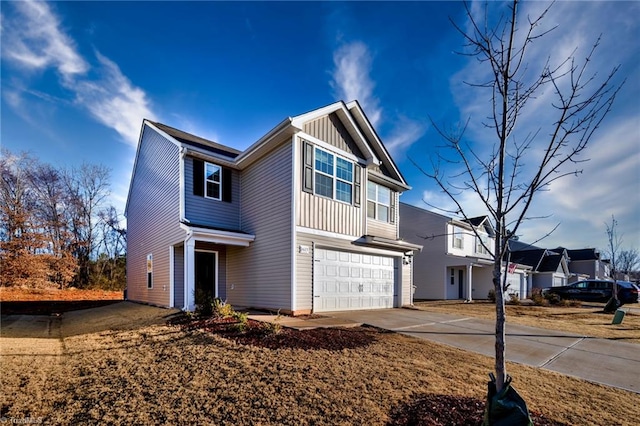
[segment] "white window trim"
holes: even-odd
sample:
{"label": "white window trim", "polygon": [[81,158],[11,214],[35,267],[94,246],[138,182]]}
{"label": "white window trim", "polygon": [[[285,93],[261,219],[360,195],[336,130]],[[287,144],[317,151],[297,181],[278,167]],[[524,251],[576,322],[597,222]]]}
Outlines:
{"label": "white window trim", "polygon": [[[330,175],[316,168],[316,156],[314,151],[313,168],[313,172],[323,175],[332,179],[332,197],[320,194],[316,192],[316,180],[314,175],[313,184],[313,193],[318,196],[336,201],[348,205],[354,205],[354,184],[353,180],[356,172],[356,168],[353,161],[350,160],[339,155],[322,148],[315,146],[313,150],[318,150],[332,156],[334,160],[333,163],[333,175]],[[352,181],[350,182],[340,178],[337,175],[337,159],[339,158],[350,164],[352,169]],[[348,184],[351,188],[351,201],[349,202],[344,201],[337,198],[337,182],[339,181]]]}
{"label": "white window trim", "polygon": [[[393,190],[385,186],[369,180],[367,183],[367,189],[366,187],[367,195],[367,202],[371,201],[375,204],[374,213],[374,217],[372,218],[368,216],[368,203],[366,207],[367,211],[367,219],[373,219],[385,223],[392,223],[391,213],[392,199],[395,195]],[[390,194],[389,199],[389,203],[387,204],[378,201],[378,187],[383,187],[389,190]],[[386,221],[379,219],[378,210],[378,205],[387,207],[388,211],[388,217]],[[368,189],[369,183],[375,185],[376,189],[375,194],[376,198],[375,200],[369,199],[369,193]]]}
{"label": "white window trim", "polygon": [[[462,229],[454,227],[453,238],[452,243],[452,247],[458,249],[464,249],[464,232]],[[457,246],[455,242],[459,240],[460,242],[460,246]]]}
{"label": "white window trim", "polygon": [[[204,198],[220,201],[222,200],[222,189],[223,191],[222,182],[222,166],[208,162],[204,162]],[[212,180],[207,179],[207,166],[212,166],[218,168],[219,172],[219,183]],[[217,198],[208,195],[208,182],[219,185],[219,195]]]}

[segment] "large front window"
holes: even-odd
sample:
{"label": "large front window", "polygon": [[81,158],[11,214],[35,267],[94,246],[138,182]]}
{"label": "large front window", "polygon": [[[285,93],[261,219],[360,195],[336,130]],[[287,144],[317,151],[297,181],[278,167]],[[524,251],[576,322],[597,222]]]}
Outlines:
{"label": "large front window", "polygon": [[353,188],[354,168],[353,163],[319,148],[315,148],[315,188],[314,190],[316,194],[351,204],[353,200]]}
{"label": "large front window", "polygon": [[481,237],[476,237],[476,253],[481,254],[489,254],[488,248],[490,243],[488,237],[484,235],[481,235]]}
{"label": "large front window", "polygon": [[205,197],[220,200],[221,198],[221,167],[210,163],[205,163]]}
{"label": "large front window", "polygon": [[390,189],[370,181],[367,181],[367,217],[386,222],[391,221],[391,198],[392,194]]}

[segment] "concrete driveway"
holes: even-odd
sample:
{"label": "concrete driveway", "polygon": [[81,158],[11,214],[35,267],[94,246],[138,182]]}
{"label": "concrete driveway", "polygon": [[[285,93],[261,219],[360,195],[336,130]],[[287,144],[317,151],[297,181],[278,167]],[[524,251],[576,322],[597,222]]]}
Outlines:
{"label": "concrete driveway", "polygon": [[[563,332],[510,324],[506,325],[507,360],[546,369],[598,383],[640,393],[640,347],[636,344],[587,337]],[[495,353],[494,344],[495,322],[488,320],[408,309],[389,309],[385,310],[337,312],[329,314],[336,320],[366,324],[400,333],[417,338],[429,340],[493,357]]]}

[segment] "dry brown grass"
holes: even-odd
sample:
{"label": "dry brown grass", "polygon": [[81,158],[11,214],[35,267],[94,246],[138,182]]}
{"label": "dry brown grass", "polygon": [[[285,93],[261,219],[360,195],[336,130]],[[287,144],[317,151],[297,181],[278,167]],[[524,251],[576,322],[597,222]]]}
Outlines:
{"label": "dry brown grass", "polygon": [[[238,344],[218,336],[200,331],[186,331],[164,324],[167,311],[124,303],[74,314],[73,321],[65,317],[60,330],[53,328],[49,339],[29,339],[29,344],[6,351],[17,339],[3,338],[0,414],[7,418],[41,418],[49,424],[337,424],[384,424],[390,420],[393,407],[423,395],[451,395],[484,399],[487,373],[492,370],[492,360],[487,357],[391,333],[379,333],[369,346],[338,351],[260,348]],[[509,364],[515,385],[527,402],[530,409],[558,422],[569,424],[631,425],[636,423],[640,395],[517,364]],[[39,351],[39,343],[57,346]],[[107,326],[99,329],[102,319]]]}
{"label": "dry brown grass", "polygon": [[[582,307],[548,307],[517,305],[506,305],[507,323],[557,330],[593,337],[619,340],[632,343],[640,343],[640,314],[637,313],[640,308],[639,304],[623,305],[623,310],[630,307],[636,312],[627,312],[621,325],[611,325],[613,314],[602,314],[602,306],[586,304]],[[432,312],[448,313],[487,319],[495,319],[495,305],[487,301],[476,301],[472,303],[467,303],[456,301],[435,301],[433,302],[416,302],[416,307]]]}
{"label": "dry brown grass", "polygon": [[123,300],[123,291],[91,290],[67,289],[62,290],[50,288],[36,289],[32,289],[17,287],[0,287],[0,302],[19,301],[67,301],[90,300]]}

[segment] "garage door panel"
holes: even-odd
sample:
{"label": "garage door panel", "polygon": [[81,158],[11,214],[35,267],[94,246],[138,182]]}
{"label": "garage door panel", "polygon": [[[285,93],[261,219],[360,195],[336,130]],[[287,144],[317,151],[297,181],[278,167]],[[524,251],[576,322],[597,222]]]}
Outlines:
{"label": "garage door panel", "polygon": [[360,254],[327,249],[315,249],[314,254],[314,311],[318,312],[325,311],[388,308],[394,307],[394,258],[388,257]]}

